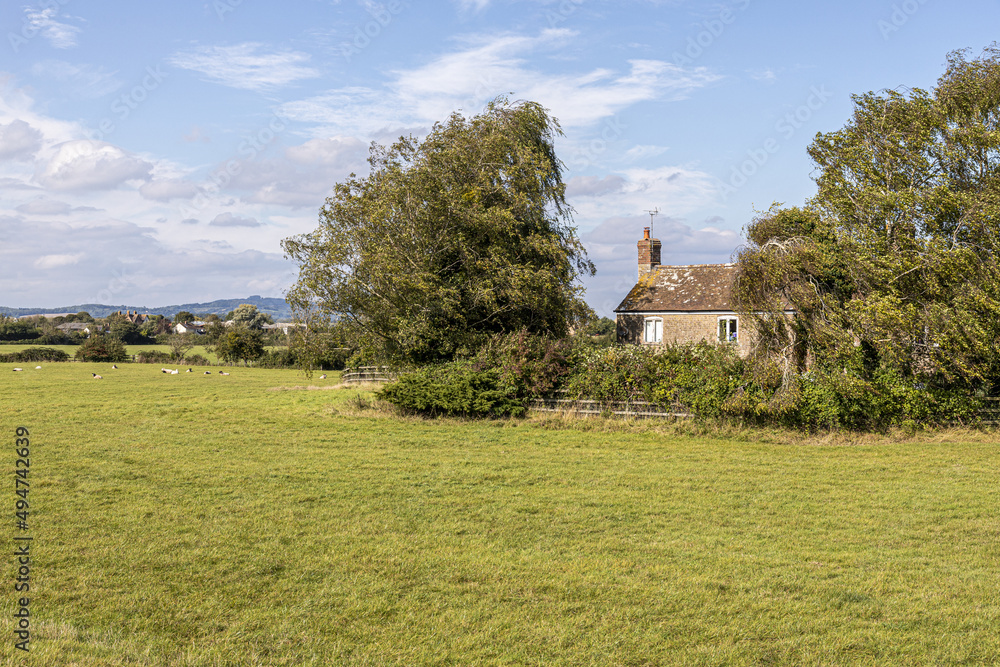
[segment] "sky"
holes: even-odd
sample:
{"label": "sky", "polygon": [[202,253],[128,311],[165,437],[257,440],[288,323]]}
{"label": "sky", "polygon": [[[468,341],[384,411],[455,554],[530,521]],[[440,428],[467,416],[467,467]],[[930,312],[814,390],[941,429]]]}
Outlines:
{"label": "sky", "polygon": [[584,281],[587,302],[608,317],[636,280],[637,242],[651,219],[667,265],[730,261],[754,215],[776,202],[800,206],[816,191],[807,148],[818,132],[837,131],[851,118],[851,95],[884,89],[933,88],[952,50],[968,48],[975,57],[998,36],[1000,4],[993,0],[842,0],[838,2],[657,0],[446,0],[439,2],[352,0],[231,0],[146,2],[46,0],[0,6],[0,306],[53,308],[83,303],[155,306],[258,295],[282,298],[297,278],[297,267],[282,255],[281,239],[311,231],[334,184],[352,174],[365,175],[370,143],[388,144],[404,134],[421,137],[455,111],[474,115],[497,95],[542,103],[565,132],[556,143],[576,227],[598,272]]}

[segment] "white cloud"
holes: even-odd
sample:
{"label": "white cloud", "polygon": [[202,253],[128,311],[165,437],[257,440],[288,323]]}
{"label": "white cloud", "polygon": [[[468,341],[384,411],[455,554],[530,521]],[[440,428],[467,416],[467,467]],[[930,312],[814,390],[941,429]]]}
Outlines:
{"label": "white cloud", "polygon": [[208,224],[212,226],[227,227],[259,227],[263,224],[253,218],[237,216],[227,212],[218,215]]}
{"label": "white cloud", "polygon": [[539,65],[541,52],[561,45],[576,36],[572,31],[549,29],[534,37],[509,34],[466,38],[465,48],[443,55],[418,68],[392,71],[393,78],[383,90],[364,87],[350,87],[331,90],[321,95],[282,105],[281,114],[300,121],[318,124],[337,134],[369,135],[380,130],[429,125],[446,118],[453,111],[478,112],[486,102],[500,94],[512,93],[515,99],[532,99],[549,108],[564,128],[588,126],[642,101],[679,99],[721,78],[703,67],[687,69],[668,62],[656,60],[629,60],[627,71],[601,68],[575,74],[552,74],[543,71]]}
{"label": "white cloud", "polygon": [[29,31],[40,33],[54,48],[65,49],[74,47],[77,43],[76,38],[81,29],[55,20],[59,14],[55,8],[37,9],[26,7],[25,12]]}
{"label": "white cloud", "polygon": [[[575,177],[569,180],[569,202],[577,211],[577,219],[586,222],[603,220],[616,216],[641,213],[645,209],[656,207],[669,210],[669,215],[684,215],[707,206],[717,198],[717,183],[714,178],[704,172],[675,166],[663,166],[653,169],[632,168],[621,171],[618,175],[623,181],[614,181],[617,187],[595,187],[599,182],[592,183],[585,177]],[[603,182],[610,183],[613,176],[606,176]]]}
{"label": "white cloud", "polygon": [[33,215],[64,215],[68,214],[72,211],[72,207],[69,203],[42,198],[38,198],[24,204],[17,206],[15,210],[22,214]]}
{"label": "white cloud", "polygon": [[33,76],[53,79],[61,83],[61,90],[64,94],[85,99],[98,98],[113,92],[122,86],[122,81],[116,78],[117,72],[109,72],[102,67],[86,64],[76,64],[58,60],[47,60],[33,64],[31,71]]}
{"label": "white cloud", "polygon": [[194,197],[200,192],[200,188],[194,183],[178,179],[158,179],[143,184],[139,189],[141,196],[150,200],[165,202],[174,199],[189,199]]}
{"label": "white cloud", "polygon": [[[225,243],[186,241],[180,248],[173,248],[159,239],[151,228],[120,221],[107,220],[98,225],[82,227],[70,224],[0,217],[0,292],[9,296],[8,306],[44,306],[57,307],[80,303],[122,304],[155,306],[259,294],[279,297],[283,288],[294,283],[297,271],[294,265],[283,258],[280,252],[235,251]],[[273,291],[250,287],[265,284],[273,285]],[[6,238],[17,238],[17,243],[6,242]]]}
{"label": "white cloud", "polygon": [[35,153],[42,147],[42,133],[23,120],[16,119],[5,125],[0,124],[0,159],[28,160],[33,158]]}
{"label": "white cloud", "polygon": [[84,253],[77,253],[73,254],[59,254],[47,255],[40,257],[33,262],[33,268],[43,270],[49,269],[77,264],[84,257]]}
{"label": "white cloud", "polygon": [[310,59],[309,54],[294,51],[262,52],[263,44],[251,42],[229,46],[200,47],[190,51],[176,53],[167,61],[178,67],[202,73],[210,82],[240,89],[264,91],[284,86],[300,80],[318,77],[320,73],[316,68],[304,66]]}
{"label": "white cloud", "polygon": [[74,140],[57,145],[54,154],[37,177],[41,184],[54,190],[112,189],[127,181],[137,179],[146,179],[153,165],[114,146],[104,142],[84,140]]}
{"label": "white cloud", "polygon": [[628,150],[624,155],[624,159],[629,162],[633,162],[640,161],[644,159],[658,156],[669,150],[668,147],[649,145],[637,145]]}

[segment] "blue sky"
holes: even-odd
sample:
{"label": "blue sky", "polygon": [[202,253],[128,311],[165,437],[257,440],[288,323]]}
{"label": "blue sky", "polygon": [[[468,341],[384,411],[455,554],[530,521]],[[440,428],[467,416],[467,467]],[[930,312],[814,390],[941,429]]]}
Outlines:
{"label": "blue sky", "polygon": [[586,282],[588,303],[607,316],[636,280],[636,242],[655,207],[654,234],[663,241],[663,263],[681,264],[728,261],[748,221],[775,201],[801,205],[814,191],[806,148],[817,133],[840,129],[851,116],[851,94],[886,88],[934,86],[949,51],[969,47],[974,55],[996,38],[1000,7],[994,0],[848,0],[820,3],[781,1],[458,0],[439,3],[307,0],[284,3],[243,0],[157,3],[50,1],[3,4],[0,20],[0,305],[56,307],[87,302],[154,306],[253,295],[282,296],[296,278],[296,267],[281,257],[280,239],[314,229],[319,208],[335,183],[353,172],[364,174],[369,142],[388,143],[404,133],[420,136],[455,109],[474,114],[498,94],[539,101],[558,118],[566,135],[557,143],[579,232],[599,272]]}

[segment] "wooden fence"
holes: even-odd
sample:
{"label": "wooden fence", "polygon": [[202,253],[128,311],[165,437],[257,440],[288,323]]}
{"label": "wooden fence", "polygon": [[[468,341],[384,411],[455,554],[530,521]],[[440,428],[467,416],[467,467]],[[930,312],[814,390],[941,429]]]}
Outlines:
{"label": "wooden fence", "polygon": [[685,407],[679,404],[675,404],[666,409],[662,406],[644,401],[618,402],[604,402],[582,399],[569,399],[547,398],[534,400],[529,403],[529,410],[539,412],[565,413],[583,415],[611,415],[629,417],[654,418],[688,418],[694,416]]}
{"label": "wooden fence", "polygon": [[397,377],[397,373],[387,366],[364,366],[353,368],[346,368],[341,375],[341,382],[346,383],[385,383],[394,381]]}

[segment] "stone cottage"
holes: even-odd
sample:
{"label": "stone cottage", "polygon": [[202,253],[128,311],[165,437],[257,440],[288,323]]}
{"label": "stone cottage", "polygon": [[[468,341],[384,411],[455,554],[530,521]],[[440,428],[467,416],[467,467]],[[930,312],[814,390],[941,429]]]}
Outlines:
{"label": "stone cottage", "polygon": [[650,228],[646,227],[643,239],[638,242],[638,281],[616,309],[617,339],[620,343],[655,345],[674,342],[696,342],[702,340],[731,343],[737,346],[740,356],[746,356],[750,350],[750,337],[741,325],[739,316],[732,308],[732,290],[737,268],[735,264],[709,264],[674,266],[661,266],[661,241],[650,238]]}

